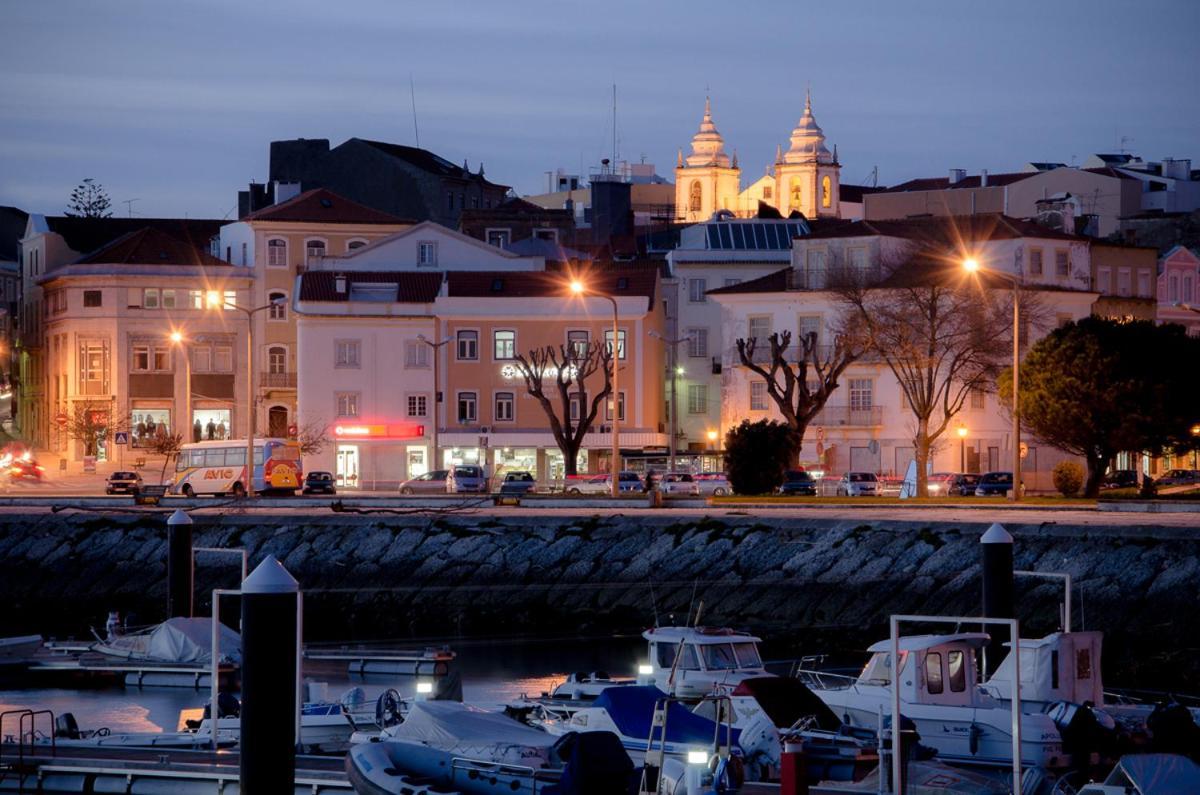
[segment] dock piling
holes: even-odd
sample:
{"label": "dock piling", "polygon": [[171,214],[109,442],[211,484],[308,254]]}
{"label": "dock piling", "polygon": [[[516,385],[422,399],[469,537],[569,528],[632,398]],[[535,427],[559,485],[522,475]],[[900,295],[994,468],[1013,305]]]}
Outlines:
{"label": "dock piling", "polygon": [[189,515],[182,510],[177,510],[167,520],[168,549],[167,554],[167,617],[193,617],[193,576],[192,567],[193,521]]}
{"label": "dock piling", "polygon": [[[1015,618],[1014,593],[1014,538],[998,523],[993,523],[980,538],[982,557],[982,588],[983,616],[991,618]],[[991,640],[984,654],[985,675],[991,676],[1004,656],[1004,643],[1009,640],[1006,628],[995,626],[991,634]]]}

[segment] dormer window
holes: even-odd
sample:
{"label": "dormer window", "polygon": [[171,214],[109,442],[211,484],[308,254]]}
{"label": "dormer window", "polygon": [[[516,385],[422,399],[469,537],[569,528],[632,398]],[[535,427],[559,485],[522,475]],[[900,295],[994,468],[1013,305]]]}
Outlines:
{"label": "dormer window", "polygon": [[418,260],[417,264],[420,266],[435,266],[437,263],[437,246],[436,242],[430,241],[423,241],[418,243]]}

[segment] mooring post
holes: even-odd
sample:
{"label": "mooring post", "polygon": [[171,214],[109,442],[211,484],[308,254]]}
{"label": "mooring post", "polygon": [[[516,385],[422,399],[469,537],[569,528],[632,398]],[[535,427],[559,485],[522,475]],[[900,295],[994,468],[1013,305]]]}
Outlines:
{"label": "mooring post", "polygon": [[[981,537],[983,580],[982,584],[983,616],[991,618],[1015,618],[1014,591],[1014,538],[998,523],[993,523]],[[1011,640],[1015,644],[1018,640],[1007,638],[1008,630],[995,624],[991,630],[991,640],[984,655],[985,675],[990,676],[1004,657],[1004,643]]]}
{"label": "mooring post", "polygon": [[299,602],[300,596],[298,583],[274,556],[269,555],[242,583],[242,657],[241,670],[242,692],[240,743],[240,790],[243,795],[267,795],[294,791],[297,724]]}
{"label": "mooring post", "polygon": [[193,521],[189,515],[182,510],[175,510],[167,521],[168,542],[167,561],[167,617],[193,617],[193,572],[192,567]]}

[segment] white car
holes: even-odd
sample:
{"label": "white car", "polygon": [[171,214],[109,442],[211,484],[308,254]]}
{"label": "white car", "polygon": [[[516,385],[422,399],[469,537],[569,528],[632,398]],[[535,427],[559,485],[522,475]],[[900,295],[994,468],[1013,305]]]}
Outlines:
{"label": "white car", "polygon": [[846,472],[837,485],[837,496],[859,497],[866,496],[876,496],[878,492],[878,480],[875,474],[871,472]]}
{"label": "white car", "polygon": [[665,473],[658,480],[658,490],[665,494],[675,494],[693,496],[700,496],[700,485],[690,473]]}
{"label": "white car", "polygon": [[[564,490],[568,495],[593,494],[602,495],[611,493],[611,481],[609,476],[605,474],[589,476],[585,475],[570,479],[565,483]],[[619,476],[619,492],[639,492],[643,490],[643,484],[639,475],[635,472],[621,472]]]}
{"label": "white car", "polygon": [[724,472],[704,472],[694,476],[695,481],[699,487],[700,495],[723,496],[734,493]]}

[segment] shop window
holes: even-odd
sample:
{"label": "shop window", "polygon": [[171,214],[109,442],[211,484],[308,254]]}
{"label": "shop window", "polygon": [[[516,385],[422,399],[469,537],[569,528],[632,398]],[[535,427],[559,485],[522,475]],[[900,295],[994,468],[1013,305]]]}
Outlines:
{"label": "shop window", "polygon": [[130,424],[130,446],[141,448],[153,445],[156,441],[170,435],[170,409],[143,409],[135,408],[131,411]]}

